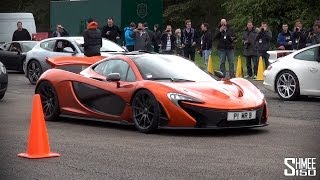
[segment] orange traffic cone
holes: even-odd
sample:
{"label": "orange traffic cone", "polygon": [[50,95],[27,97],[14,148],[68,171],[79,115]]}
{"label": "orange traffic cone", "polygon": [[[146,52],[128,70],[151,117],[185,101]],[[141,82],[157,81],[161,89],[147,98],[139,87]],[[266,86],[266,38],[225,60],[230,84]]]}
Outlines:
{"label": "orange traffic cone", "polygon": [[49,144],[47,131],[45,123],[43,111],[41,102],[40,95],[36,94],[33,99],[33,107],[31,116],[31,120],[29,136],[28,144],[26,153],[21,153],[17,155],[20,157],[28,158],[32,159],[39,158],[60,157],[60,154],[50,152],[50,148]]}
{"label": "orange traffic cone", "polygon": [[237,65],[236,74],[236,78],[242,78],[243,76],[243,74],[242,61],[240,56],[238,56]]}
{"label": "orange traffic cone", "polygon": [[263,60],[261,56],[260,56],[258,64],[257,78],[255,80],[259,81],[263,81],[264,79],[263,74],[265,69]]}

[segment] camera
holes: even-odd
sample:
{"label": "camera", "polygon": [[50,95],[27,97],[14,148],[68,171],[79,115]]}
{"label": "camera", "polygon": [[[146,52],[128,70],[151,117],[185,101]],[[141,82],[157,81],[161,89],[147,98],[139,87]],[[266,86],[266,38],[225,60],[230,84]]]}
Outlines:
{"label": "camera", "polygon": [[263,28],[261,28],[261,32],[264,32],[266,30]]}
{"label": "camera", "polygon": [[170,30],[166,30],[166,32],[170,32]]}
{"label": "camera", "polygon": [[140,31],[143,29],[141,28],[136,29]]}
{"label": "camera", "polygon": [[295,31],[299,31],[300,30],[297,26],[295,29]]}

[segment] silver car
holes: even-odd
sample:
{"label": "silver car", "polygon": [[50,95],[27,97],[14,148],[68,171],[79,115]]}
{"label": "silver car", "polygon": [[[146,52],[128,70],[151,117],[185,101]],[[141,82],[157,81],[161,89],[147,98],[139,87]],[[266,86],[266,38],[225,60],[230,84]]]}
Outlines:
{"label": "silver car", "polygon": [[[26,62],[24,68],[25,75],[29,80],[31,84],[36,84],[37,80],[38,80],[42,73],[51,68],[51,67],[46,61],[47,58],[61,56],[84,56],[84,50],[82,46],[84,42],[83,37],[54,37],[56,38],[51,38],[40,41],[32,50],[27,53],[26,58]],[[106,39],[102,39],[101,56],[109,56],[114,53],[123,53],[127,51],[115,43]]]}

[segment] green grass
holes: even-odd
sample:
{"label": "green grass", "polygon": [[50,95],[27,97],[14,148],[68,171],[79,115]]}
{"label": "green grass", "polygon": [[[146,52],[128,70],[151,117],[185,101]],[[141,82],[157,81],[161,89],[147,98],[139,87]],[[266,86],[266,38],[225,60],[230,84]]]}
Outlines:
{"label": "green grass", "polygon": [[[214,70],[220,70],[219,65],[220,67],[220,60],[218,54],[216,50],[213,50],[211,56],[213,58]],[[196,54],[195,61],[198,66],[203,69],[206,69],[203,58],[197,53]],[[242,63],[242,67],[244,75],[246,75],[247,70],[246,67],[245,57],[241,55],[240,56]],[[235,52],[234,65],[234,72],[236,73],[238,57],[240,53]],[[226,70],[229,71],[229,64],[230,63],[226,62]]]}

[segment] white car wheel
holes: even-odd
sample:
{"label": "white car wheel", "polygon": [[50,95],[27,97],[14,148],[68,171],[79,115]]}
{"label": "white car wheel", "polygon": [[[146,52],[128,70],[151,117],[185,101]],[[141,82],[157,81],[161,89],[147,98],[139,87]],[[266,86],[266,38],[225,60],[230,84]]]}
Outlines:
{"label": "white car wheel", "polygon": [[296,76],[293,72],[289,71],[282,71],[278,76],[276,80],[276,90],[281,99],[288,100],[292,100],[296,98],[299,94],[299,84],[298,80]]}

